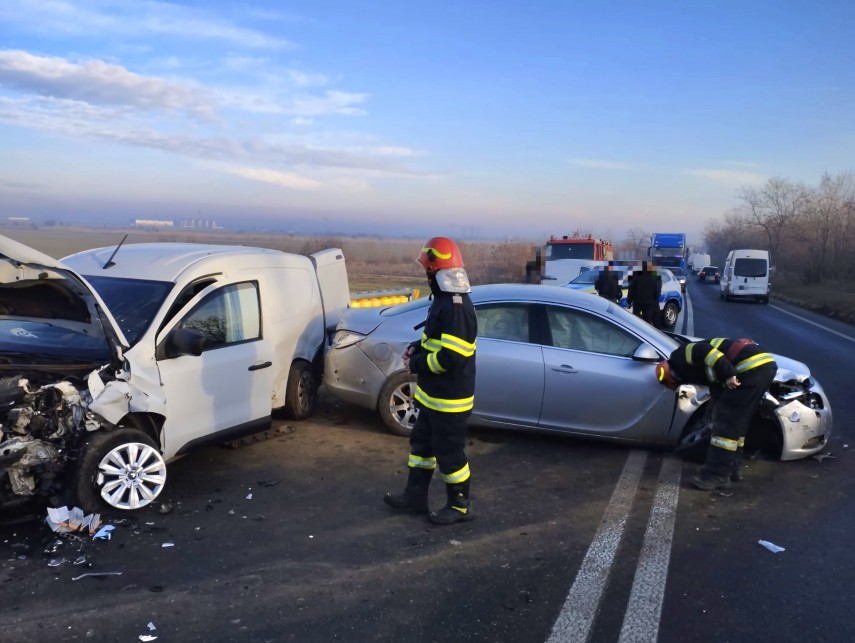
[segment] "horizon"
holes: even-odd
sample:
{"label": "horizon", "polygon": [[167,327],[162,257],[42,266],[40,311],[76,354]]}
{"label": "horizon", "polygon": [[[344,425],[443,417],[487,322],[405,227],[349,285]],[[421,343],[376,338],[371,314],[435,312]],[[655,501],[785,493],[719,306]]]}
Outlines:
{"label": "horizon", "polygon": [[0,216],[109,222],[146,218],[264,221],[301,230],[313,226],[391,235],[545,239],[578,231],[617,241],[630,230],[683,231],[696,246],[707,223],[719,220],[739,204],[738,191],[778,177],[811,185],[823,174],[850,171],[855,140],[851,118],[855,48],[847,31],[855,16],[855,5],[837,4],[819,11],[808,3],[730,2],[701,7],[661,1],[641,5],[625,0],[605,6],[575,6],[556,0],[531,5],[516,1],[392,5],[364,0],[292,1],[284,11],[275,0],[143,2],[68,0],[53,3],[7,0],[0,7],[0,132],[5,144],[0,166]]}

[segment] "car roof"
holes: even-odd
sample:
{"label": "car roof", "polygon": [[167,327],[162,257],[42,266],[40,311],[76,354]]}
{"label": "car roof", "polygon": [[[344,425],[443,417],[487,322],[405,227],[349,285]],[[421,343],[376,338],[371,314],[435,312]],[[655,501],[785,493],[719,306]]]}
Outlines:
{"label": "car roof", "polygon": [[[233,245],[226,245],[164,242],[160,243],[137,243],[121,245],[117,250],[115,246],[92,249],[74,254],[62,260],[80,274],[122,278],[139,278],[143,275],[148,279],[157,281],[176,282],[183,273],[195,273],[199,275],[226,272],[231,269],[261,268],[293,263],[294,266],[305,267],[310,261],[307,257],[285,253],[275,249]],[[104,267],[108,260],[112,262],[109,268]]]}

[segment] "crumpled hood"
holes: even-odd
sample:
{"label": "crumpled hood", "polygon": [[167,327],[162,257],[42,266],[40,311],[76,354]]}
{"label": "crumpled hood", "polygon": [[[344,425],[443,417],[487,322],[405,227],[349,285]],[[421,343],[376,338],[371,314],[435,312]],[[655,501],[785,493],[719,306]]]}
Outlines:
{"label": "crumpled hood", "polygon": [[[19,318],[48,321],[52,324],[86,332],[95,337],[102,337],[126,347],[128,343],[102,299],[86,280],[60,261],[0,234],[0,317]],[[106,334],[103,324],[109,325]]]}

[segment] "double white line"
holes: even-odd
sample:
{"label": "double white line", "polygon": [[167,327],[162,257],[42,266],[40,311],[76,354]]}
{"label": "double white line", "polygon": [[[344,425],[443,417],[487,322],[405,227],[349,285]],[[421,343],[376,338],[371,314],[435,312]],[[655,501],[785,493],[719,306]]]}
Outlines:
{"label": "double white line", "polygon": [[[586,643],[589,638],[625,528],[645,465],[648,451],[632,450],[629,455],[593,541],[588,550],[550,635],[547,643]],[[649,643],[657,640],[678,502],[682,460],[666,454],[660,470],[659,482],[653,503],[632,588],[619,639],[619,643],[642,642]]]}

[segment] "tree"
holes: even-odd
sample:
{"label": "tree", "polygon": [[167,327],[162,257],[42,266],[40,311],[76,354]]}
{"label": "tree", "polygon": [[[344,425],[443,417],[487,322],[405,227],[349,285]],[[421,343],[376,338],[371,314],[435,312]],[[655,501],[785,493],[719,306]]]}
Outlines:
{"label": "tree", "polygon": [[807,190],[802,185],[794,184],[785,179],[776,177],[769,180],[765,186],[759,189],[745,185],[737,195],[743,202],[740,210],[752,224],[763,230],[773,262],[777,263],[780,246],[783,238],[802,216],[809,201]]}

